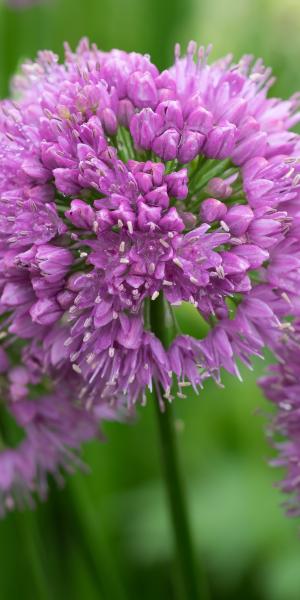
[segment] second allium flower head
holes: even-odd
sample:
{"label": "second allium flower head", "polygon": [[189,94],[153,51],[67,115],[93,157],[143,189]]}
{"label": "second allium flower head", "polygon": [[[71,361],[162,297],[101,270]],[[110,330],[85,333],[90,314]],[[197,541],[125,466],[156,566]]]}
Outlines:
{"label": "second allium flower head", "polygon": [[[208,66],[208,52],[191,42],[184,57],[176,46],[174,67],[160,73],[147,56],[114,50],[105,54],[83,40],[74,54],[67,46],[63,65],[51,52],[41,52],[36,63],[24,63],[21,74],[14,79],[14,100],[3,101],[0,108],[0,166],[1,305],[4,346],[1,362],[3,372],[11,361],[6,392],[8,407],[28,435],[24,443],[32,465],[26,471],[17,450],[4,450],[5,474],[0,480],[5,504],[13,504],[16,485],[43,492],[38,474],[42,471],[58,472],[59,466],[68,464],[66,446],[78,447],[80,442],[94,435],[100,418],[114,418],[146,399],[146,389],[156,386],[161,408],[175,396],[184,397],[184,387],[190,383],[197,389],[208,376],[220,381],[221,367],[238,376],[237,357],[248,365],[252,355],[260,355],[265,344],[279,354],[293,329],[284,322],[287,316],[299,314],[299,253],[299,137],[288,130],[299,120],[298,95],[286,101],[266,97],[272,81],[269,70],[247,56],[235,65],[230,56]],[[163,299],[172,319],[172,306],[185,302],[192,303],[212,328],[205,339],[191,338],[176,330],[166,346],[157,336],[151,305]],[[30,395],[34,386],[43,384],[46,392],[38,406]],[[45,435],[44,460],[39,449]],[[16,338],[24,340],[21,346],[15,343]]]}

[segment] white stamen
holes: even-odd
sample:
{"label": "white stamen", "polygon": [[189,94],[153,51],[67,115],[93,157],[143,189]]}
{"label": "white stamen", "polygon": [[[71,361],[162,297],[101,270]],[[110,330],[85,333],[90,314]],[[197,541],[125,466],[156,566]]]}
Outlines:
{"label": "white stamen", "polygon": [[86,359],[86,361],[89,365],[90,364],[92,363],[95,357],[95,354],[93,353],[89,353]]}
{"label": "white stamen", "polygon": [[168,248],[171,246],[162,238],[161,237],[159,241],[160,243],[160,244],[166,248]]}
{"label": "white stamen", "polygon": [[252,73],[249,75],[249,79],[250,79],[254,82],[259,82],[261,79],[261,73],[259,73],[255,72],[257,73]]}
{"label": "white stamen", "polygon": [[171,403],[174,398],[175,397],[171,395],[171,389],[172,388],[168,387],[165,392],[164,394],[164,398],[165,398]]}
{"label": "white stamen", "polygon": [[97,234],[99,227],[99,223],[96,221],[94,221],[92,227],[92,228],[95,234],[96,232]]}
{"label": "white stamen", "polygon": [[278,328],[281,330],[285,330],[293,332],[294,330],[294,328],[292,324],[288,322],[281,322],[283,323],[278,323]]}
{"label": "white stamen", "polygon": [[220,265],[216,267],[216,273],[219,278],[224,279],[225,275],[224,269],[222,265]]}
{"label": "white stamen", "polygon": [[90,396],[87,401],[85,407],[87,411],[90,411],[94,402],[94,400],[92,396]]}
{"label": "white stamen", "polygon": [[158,299],[159,293],[160,292],[156,290],[153,294],[152,293],[151,300],[152,300],[154,301],[157,297]]}
{"label": "white stamen", "polygon": [[227,224],[222,220],[220,222],[221,227],[223,228],[225,232],[229,232],[230,230]]}
{"label": "white stamen", "polygon": [[176,257],[174,258],[173,259],[173,263],[180,268],[183,269],[183,266],[180,260],[178,260],[180,259]]}
{"label": "white stamen", "polygon": [[291,301],[287,293],[285,292],[284,291],[281,295],[282,298],[289,304],[291,304]]}
{"label": "white stamen", "polygon": [[122,254],[125,250],[125,242],[123,241],[120,243],[119,250]]}
{"label": "white stamen", "polygon": [[77,373],[80,374],[82,373],[81,369],[78,364],[74,363],[72,365],[73,370]]}
{"label": "white stamen", "polygon": [[291,410],[292,406],[290,403],[286,402],[280,402],[279,406],[283,409],[287,411]]}
{"label": "white stamen", "polygon": [[189,278],[190,282],[194,284],[198,284],[198,280],[193,276],[190,276]]}
{"label": "white stamen", "polygon": [[291,167],[288,172],[284,177],[284,179],[286,179],[290,178],[290,177],[294,172],[295,168],[294,170],[294,167]]}
{"label": "white stamen", "polygon": [[123,257],[120,259],[120,263],[125,264],[129,264],[129,262],[130,262],[128,258]]}

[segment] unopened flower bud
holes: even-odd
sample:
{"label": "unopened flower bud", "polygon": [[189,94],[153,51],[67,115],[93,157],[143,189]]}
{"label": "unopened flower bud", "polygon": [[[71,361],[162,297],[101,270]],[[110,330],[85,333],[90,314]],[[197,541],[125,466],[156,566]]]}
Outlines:
{"label": "unopened flower bud", "polygon": [[149,192],[145,195],[145,199],[150,205],[154,205],[159,206],[162,208],[167,208],[169,205],[169,197],[167,192],[167,188],[166,184],[156,188]]}
{"label": "unopened flower bud", "polygon": [[125,126],[123,127],[129,128],[131,120],[135,112],[134,107],[132,103],[129,99],[125,98],[120,100],[118,107],[118,118],[120,125]]}
{"label": "unopened flower bud", "polygon": [[170,174],[165,177],[165,182],[166,180],[169,195],[181,200],[186,198],[188,194],[188,182],[187,169],[181,169],[181,170],[174,172]]}
{"label": "unopened flower bud", "polygon": [[163,118],[164,122],[168,128],[176,128],[180,130],[183,126],[184,123],[183,118],[181,106],[179,101],[172,100],[168,100],[160,103],[156,109],[156,113],[160,115]]}
{"label": "unopened flower bud", "polygon": [[232,189],[222,178],[216,177],[211,179],[208,183],[205,190],[215,198],[221,199],[225,199],[229,197],[232,193]]}
{"label": "unopened flower bud", "polygon": [[176,159],[180,137],[180,133],[175,129],[169,129],[157,137],[155,139],[152,146],[153,151],[165,161],[172,160]]}
{"label": "unopened flower bud", "polygon": [[188,116],[187,120],[187,124],[189,128],[198,132],[206,134],[212,129],[213,125],[213,116],[211,112],[207,110],[202,106],[198,106],[193,110],[192,110]]}
{"label": "unopened flower bud", "polygon": [[152,143],[155,137],[159,131],[162,126],[163,122],[161,117],[157,114],[153,112],[152,108],[145,108],[139,113],[134,115],[131,120],[130,125],[130,131],[135,143],[137,147],[142,148],[147,150],[151,149]]}
{"label": "unopened flower bud", "polygon": [[229,228],[231,233],[236,236],[243,235],[247,230],[250,224],[254,217],[252,209],[248,206],[243,205],[233,206],[233,207],[229,209],[224,219]]}
{"label": "unopened flower bud", "polygon": [[96,217],[95,212],[91,206],[86,202],[80,199],[76,199],[71,202],[71,208],[67,211],[66,211],[65,215],[76,227],[86,229],[91,229]]}
{"label": "unopened flower bud", "polygon": [[151,228],[151,224],[157,224],[160,219],[162,210],[160,206],[149,206],[143,202],[139,202],[138,207],[138,224],[139,228],[143,231],[147,231]]}
{"label": "unopened flower bud", "polygon": [[171,207],[168,211],[162,218],[159,223],[160,227],[163,231],[173,231],[180,232],[184,230],[185,226],[177,211],[175,207]]}
{"label": "unopened flower bud", "polygon": [[214,198],[207,198],[201,203],[200,210],[200,216],[203,222],[212,223],[210,222],[218,221],[224,219],[227,211],[227,207],[223,203],[218,200]]}
{"label": "unopened flower bud", "polygon": [[107,107],[102,112],[101,117],[101,121],[103,125],[104,131],[108,134],[106,135],[112,136],[116,134],[118,125],[116,116],[114,111],[111,109]]}
{"label": "unopened flower bud", "polygon": [[33,321],[41,325],[48,325],[52,324],[60,318],[62,311],[60,307],[54,298],[46,298],[39,300],[34,304],[33,304],[30,310],[30,314]]}
{"label": "unopened flower bud", "polygon": [[73,261],[73,257],[71,252],[68,249],[48,244],[38,246],[35,259],[42,275],[51,281],[55,281],[65,276],[69,269]]}
{"label": "unopened flower bud", "polygon": [[158,100],[158,96],[157,91],[154,80],[152,76],[149,72],[135,71],[130,76],[127,85],[128,96],[135,106],[139,108],[144,108],[148,107],[155,108]]}
{"label": "unopened flower bud", "polygon": [[236,135],[236,127],[232,124],[228,124],[220,126],[221,125],[216,126],[208,133],[206,141],[204,147],[204,151],[207,157],[212,158],[217,158],[221,160],[227,158],[232,154],[235,143]]}
{"label": "unopened flower bud", "polygon": [[194,159],[200,152],[202,148],[205,141],[205,135],[196,131],[187,130],[183,132],[183,133],[178,151],[178,160],[183,164],[187,163]]}

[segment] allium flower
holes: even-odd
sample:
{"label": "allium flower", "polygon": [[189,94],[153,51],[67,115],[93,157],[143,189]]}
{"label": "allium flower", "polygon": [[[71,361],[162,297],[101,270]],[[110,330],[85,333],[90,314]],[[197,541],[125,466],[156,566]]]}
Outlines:
{"label": "allium flower", "polygon": [[9,444],[9,430],[6,436],[5,425],[1,429],[1,442],[2,450],[0,456],[0,515],[16,507],[34,506],[34,496],[44,499],[47,493],[48,485],[47,479],[49,474],[54,476],[58,484],[63,484],[63,473],[73,473],[76,468],[87,469],[79,455],[79,450],[82,443],[92,438],[100,437],[99,425],[102,420],[116,419],[115,411],[105,403],[87,411],[76,398],[76,390],[80,384],[79,376],[70,369],[64,372],[63,381],[58,379],[54,385],[55,373],[50,369],[45,374],[40,347],[34,342],[24,347],[20,355],[17,346],[13,348],[14,355],[19,354],[19,362],[14,366],[10,365],[5,351],[1,348],[0,367],[1,373],[7,372],[7,379],[2,381],[2,392],[7,399],[7,409],[15,420],[18,427],[22,429],[22,438],[17,447],[11,448]]}
{"label": "allium flower", "polygon": [[[272,82],[269,69],[247,56],[235,65],[230,56],[208,66],[208,52],[191,42],[183,59],[176,46],[174,67],[160,73],[147,56],[114,50],[105,54],[83,40],[74,54],[67,45],[63,65],[52,52],[41,52],[36,63],[26,62],[14,82],[14,99],[2,102],[0,109],[0,272],[2,325],[5,348],[12,358],[15,339],[22,339],[22,361],[26,363],[26,373],[12,370],[7,396],[9,409],[19,418],[19,405],[34,407],[36,402],[22,397],[38,366],[39,380],[51,381],[51,391],[38,406],[44,419],[43,407],[53,406],[55,428],[63,446],[76,447],[95,432],[96,423],[106,416],[116,418],[139,402],[145,403],[147,389],[155,389],[162,410],[174,396],[184,397],[184,387],[190,384],[197,390],[208,376],[220,383],[222,367],[240,378],[237,359],[251,366],[251,355],[261,356],[265,345],[276,349],[280,343],[286,317],[298,315],[299,303],[297,296],[300,168],[298,159],[299,137],[289,130],[300,118],[298,95],[287,101],[266,97]],[[160,339],[153,308],[163,301],[171,321],[177,321],[173,307],[187,301],[192,304],[211,327],[207,336],[199,340],[200,332],[193,338],[169,325],[170,339]],[[22,474],[17,451],[2,455],[9,473],[8,484],[0,482],[5,498],[11,498],[16,472],[31,490],[37,485],[35,472]],[[53,463],[42,465],[42,471],[55,471],[62,458],[54,453]],[[77,423],[68,439],[68,418]],[[35,414],[34,410],[30,422],[35,433]],[[59,383],[63,381],[69,382],[61,393]]]}
{"label": "allium flower", "polygon": [[18,400],[11,408],[12,413],[19,425],[24,428],[24,439],[17,448],[8,448],[2,451],[1,456],[0,484],[1,512],[12,509],[16,506],[21,507],[25,502],[32,506],[32,494],[38,494],[41,498],[45,497],[47,490],[47,473],[54,475],[58,482],[62,481],[61,468],[70,473],[74,470],[74,466],[82,466],[82,460],[73,452],[78,449],[81,443],[95,436],[97,432],[96,424],[87,412],[73,406],[69,401],[70,390],[66,390],[61,386],[55,393],[40,397],[38,402],[31,400]]}
{"label": "allium flower", "polygon": [[280,360],[277,365],[272,365],[269,369],[269,374],[260,380],[260,384],[267,398],[276,405],[277,411],[272,420],[269,432],[274,445],[280,455],[271,462],[275,466],[285,467],[287,472],[284,480],[279,484],[283,491],[292,494],[291,498],[285,503],[289,514],[300,515],[300,406],[299,399],[300,383],[299,360],[300,334],[300,322],[298,318],[287,330],[283,343],[279,350]]}

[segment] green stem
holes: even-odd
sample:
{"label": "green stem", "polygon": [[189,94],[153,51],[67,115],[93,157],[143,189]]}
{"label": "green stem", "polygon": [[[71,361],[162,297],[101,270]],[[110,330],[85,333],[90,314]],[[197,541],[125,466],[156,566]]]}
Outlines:
{"label": "green stem", "polygon": [[29,513],[17,514],[15,515],[20,534],[23,544],[23,548],[26,553],[28,563],[37,592],[39,600],[50,600],[54,597],[52,593],[52,583],[46,568],[47,562],[45,552],[45,547],[41,537],[37,521],[37,514]]}
{"label": "green stem", "polygon": [[[45,559],[45,547],[39,531],[37,514],[27,512],[14,514],[14,522],[18,532],[21,541],[20,550],[25,552],[29,570],[36,588],[39,600],[50,600],[54,597],[51,592],[51,582],[47,568],[47,562]],[[10,417],[4,406],[0,404],[0,449],[2,450],[15,446],[16,438],[19,434],[18,427]]]}
{"label": "green stem", "polygon": [[[121,581],[120,571],[118,570],[117,559],[111,556],[111,550],[106,542],[103,523],[100,533],[94,525],[93,519],[96,519],[96,514],[93,514],[93,510],[90,497],[84,485],[76,477],[70,482],[72,491],[65,490],[64,495],[60,497],[58,504],[58,508],[61,513],[61,518],[63,523],[63,527],[66,527],[66,537],[72,545],[77,545],[79,551],[83,557],[102,598],[118,600],[126,600],[126,594]],[[76,529],[71,525],[76,521]]]}
{"label": "green stem", "polygon": [[[208,594],[205,580],[200,571],[199,563],[196,565],[185,495],[179,465],[172,410],[170,405],[163,413],[160,409],[158,398],[159,390],[154,386],[154,399],[156,407],[157,420],[161,451],[161,455],[175,541],[176,543],[178,563],[180,570],[182,589],[179,600],[208,600]],[[151,303],[150,313],[152,329],[162,342],[164,346],[168,346],[171,338],[172,321],[167,311],[168,306],[161,294],[158,299]]]}

